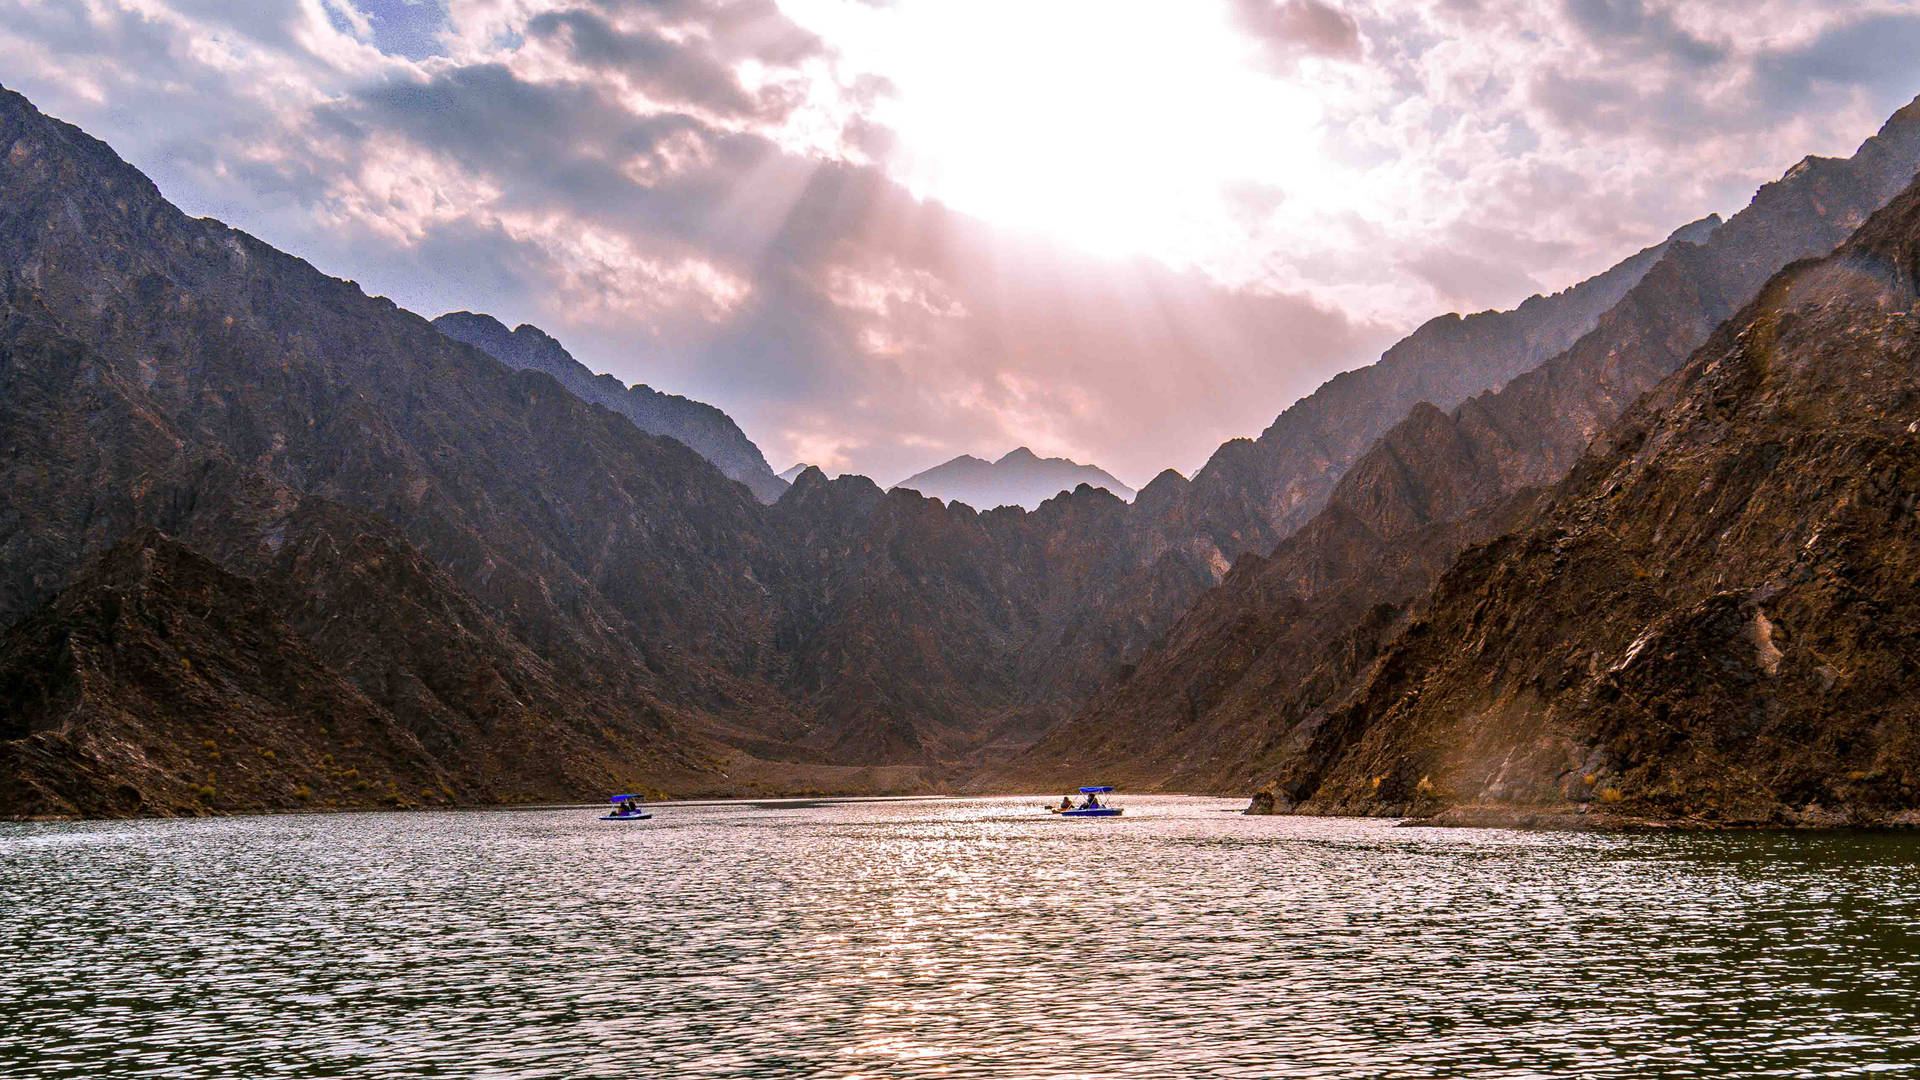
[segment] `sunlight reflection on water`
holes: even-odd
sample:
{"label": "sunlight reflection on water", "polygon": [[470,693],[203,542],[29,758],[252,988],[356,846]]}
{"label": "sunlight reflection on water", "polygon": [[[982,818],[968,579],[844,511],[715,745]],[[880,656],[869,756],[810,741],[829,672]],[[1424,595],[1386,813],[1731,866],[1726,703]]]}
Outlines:
{"label": "sunlight reflection on water", "polygon": [[1031,1077],[1834,1076],[1920,1072],[1913,987],[1920,976],[1920,838],[1891,835],[1606,836],[1408,829],[1372,821],[1239,817],[1236,801],[1135,797],[1119,821],[1065,821],[1037,813],[1037,799],[660,806],[648,823],[602,823],[586,810],[340,815],[0,826],[0,1074],[9,1077]]}

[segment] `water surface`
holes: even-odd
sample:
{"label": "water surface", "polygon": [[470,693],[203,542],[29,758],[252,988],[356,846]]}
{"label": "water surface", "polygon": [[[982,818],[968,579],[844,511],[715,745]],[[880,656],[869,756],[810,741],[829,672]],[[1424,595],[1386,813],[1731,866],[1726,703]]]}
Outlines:
{"label": "water surface", "polygon": [[1920,1074],[1920,838],[1880,834],[1605,836],[1395,828],[1377,821],[1240,817],[1236,801],[1135,797],[1122,820],[1059,820],[1037,813],[1037,799],[664,805],[648,823],[604,823],[585,810],[323,815],[72,824],[0,824],[0,1077],[664,1077],[1811,1077]]}

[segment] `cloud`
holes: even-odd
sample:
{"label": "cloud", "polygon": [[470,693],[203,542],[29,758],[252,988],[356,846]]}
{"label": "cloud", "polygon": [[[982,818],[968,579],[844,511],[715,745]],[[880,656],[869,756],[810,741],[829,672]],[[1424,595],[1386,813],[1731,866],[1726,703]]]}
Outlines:
{"label": "cloud", "polygon": [[[1169,465],[1191,471],[1222,439],[1258,432],[1293,399],[1439,311],[1509,304],[1589,275],[1709,210],[1727,211],[1806,152],[1845,153],[1920,88],[1920,10],[1847,4],[1482,0],[1413,6],[1374,0],[1225,0],[1168,7],[1167,21],[1215,19],[1247,61],[1204,105],[1143,115],[1095,115],[1058,138],[1102,138],[1117,182],[1225,146],[1214,189],[1126,201],[1104,186],[1077,193],[1125,218],[1175,208],[1177,249],[1106,257],[958,212],[908,190],[912,146],[898,128],[909,74],[887,66],[889,31],[926,2],[654,0],[306,0],[239,5],[203,0],[92,0],[83,6],[0,0],[0,71],[44,108],[108,140],[191,212],[217,215],[427,315],[464,307],[543,326],[595,368],[716,403],[733,414],[778,464],[801,458],[891,481],[963,451],[994,457],[1013,445],[1097,462],[1136,484]],[[1061,38],[1018,54],[1059,68],[1025,73],[1035,87],[1071,78],[1090,23],[1062,16],[1047,23]],[[1015,156],[1006,192],[1052,183]],[[1201,50],[1212,31],[1196,23],[1163,39]],[[1074,84],[1077,104],[1100,109],[1099,87]],[[1182,78],[1170,51],[1150,86]],[[994,77],[983,61],[955,68],[969,79]]]}
{"label": "cloud", "polygon": [[[532,39],[563,38],[576,62],[613,74],[657,104],[704,109],[725,118],[783,119],[798,103],[804,91],[793,82],[773,82],[749,92],[732,64],[750,58],[766,65],[790,68],[822,53],[819,40],[780,18],[770,5],[733,5],[711,10],[688,4],[663,5],[652,13],[668,17],[657,24],[641,19],[625,29],[617,27],[595,12],[579,9],[542,12],[527,21],[525,32]],[[689,24],[705,29],[700,37],[686,37]],[[678,38],[668,36],[669,28],[680,33]]]}
{"label": "cloud", "polygon": [[1688,67],[1697,68],[1719,63],[1730,54],[1727,46],[1707,41],[1679,25],[1671,11],[1647,6],[1646,0],[1568,0],[1568,9],[1575,25],[1592,40],[1609,48],[1643,58],[1671,58]]}
{"label": "cloud", "polygon": [[1282,70],[1288,70],[1300,57],[1309,56],[1339,60],[1356,60],[1361,56],[1362,42],[1359,23],[1344,11],[1321,0],[1231,0],[1235,23],[1260,43],[1266,52],[1269,63]]}
{"label": "cloud", "polygon": [[1756,77],[1767,103],[1776,109],[1790,109],[1794,102],[1816,97],[1823,88],[1864,88],[1883,100],[1900,96],[1913,86],[1920,55],[1920,12],[1878,13],[1854,22],[1834,26],[1806,43],[1762,54],[1756,66]]}

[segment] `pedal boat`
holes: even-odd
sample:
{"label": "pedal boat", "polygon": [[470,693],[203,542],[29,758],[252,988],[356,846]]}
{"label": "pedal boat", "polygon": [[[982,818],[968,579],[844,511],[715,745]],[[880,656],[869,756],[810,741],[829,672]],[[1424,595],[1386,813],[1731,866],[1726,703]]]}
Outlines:
{"label": "pedal boat", "polygon": [[1113,792],[1112,786],[1091,786],[1079,788],[1080,792],[1089,798],[1079,806],[1068,809],[1049,807],[1049,812],[1059,817],[1092,818],[1117,817],[1123,815],[1123,808],[1104,805],[1099,803],[1097,795]]}
{"label": "pedal boat", "polygon": [[651,819],[652,815],[642,805],[643,796],[635,794],[614,795],[610,800],[614,808],[611,812],[600,816],[601,821],[631,821]]}

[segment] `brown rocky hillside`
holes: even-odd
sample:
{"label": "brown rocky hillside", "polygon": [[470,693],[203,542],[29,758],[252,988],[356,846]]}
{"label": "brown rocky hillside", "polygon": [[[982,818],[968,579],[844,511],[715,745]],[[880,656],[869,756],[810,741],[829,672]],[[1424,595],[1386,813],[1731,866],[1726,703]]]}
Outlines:
{"label": "brown rocky hillside", "polygon": [[1423,602],[1347,703],[1296,739],[1264,801],[1277,808],[1366,813],[1440,813],[1464,821],[1545,814],[1757,824],[1867,824],[1920,819],[1920,430],[1920,186],[1880,213],[1834,255],[1782,271],[1678,373],[1616,423],[1520,529],[1468,552]]}
{"label": "brown rocky hillside", "polygon": [[1316,517],[1263,558],[1245,559],[1218,589],[1201,598],[1129,675],[1023,757],[994,774],[1001,782],[1033,784],[1063,770],[1176,789],[1247,790],[1289,753],[1301,725],[1314,725],[1340,701],[1409,602],[1424,592],[1464,546],[1496,535],[1520,519],[1538,487],[1564,476],[1590,441],[1686,358],[1777,269],[1793,259],[1827,253],[1905,186],[1920,165],[1920,103],[1902,110],[1850,160],[1808,159],[1774,183],[1700,245],[1676,245],[1573,347],[1496,391],[1475,397],[1449,413],[1422,403],[1352,466]]}

